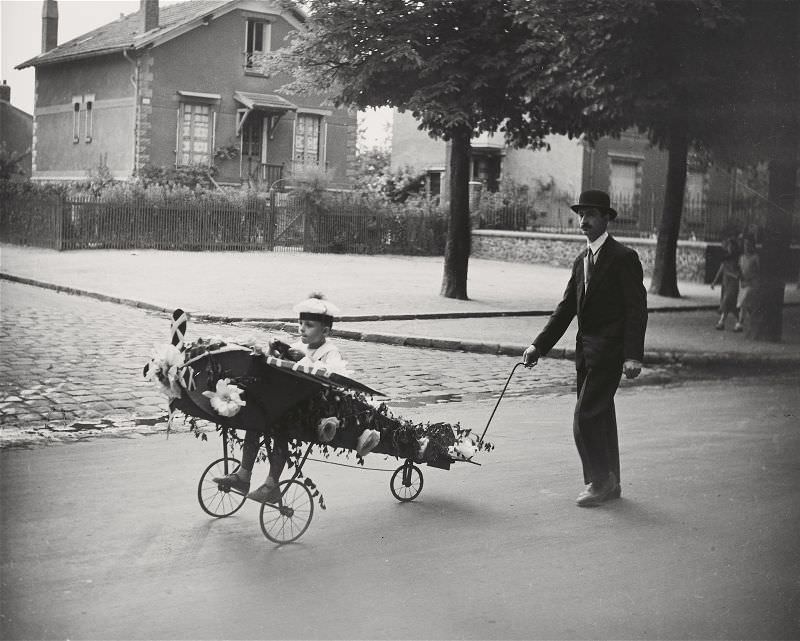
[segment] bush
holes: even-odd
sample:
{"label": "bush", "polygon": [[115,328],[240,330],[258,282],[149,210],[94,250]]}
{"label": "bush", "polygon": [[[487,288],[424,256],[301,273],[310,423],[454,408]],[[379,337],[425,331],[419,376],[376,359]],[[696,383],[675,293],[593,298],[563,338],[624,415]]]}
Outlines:
{"label": "bush", "polygon": [[194,165],[175,167],[156,166],[148,164],[141,169],[136,180],[145,187],[154,186],[171,187],[184,187],[190,189],[213,189],[215,185],[212,179],[217,175],[218,171],[215,166]]}

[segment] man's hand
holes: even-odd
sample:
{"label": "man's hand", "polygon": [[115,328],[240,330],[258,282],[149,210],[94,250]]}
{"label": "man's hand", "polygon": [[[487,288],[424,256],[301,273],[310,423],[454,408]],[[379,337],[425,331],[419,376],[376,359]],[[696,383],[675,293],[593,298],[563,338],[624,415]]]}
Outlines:
{"label": "man's hand", "polygon": [[626,360],[623,365],[623,371],[627,379],[631,379],[636,378],[640,373],[642,369],[642,363],[636,360]]}
{"label": "man's hand", "polygon": [[538,350],[536,346],[532,344],[524,351],[522,357],[525,367],[531,368],[537,364],[540,355]]}

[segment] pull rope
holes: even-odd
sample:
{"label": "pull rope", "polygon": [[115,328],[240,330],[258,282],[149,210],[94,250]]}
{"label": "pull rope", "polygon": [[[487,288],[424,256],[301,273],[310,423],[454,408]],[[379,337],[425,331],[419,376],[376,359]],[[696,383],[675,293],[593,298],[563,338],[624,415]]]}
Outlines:
{"label": "pull rope", "polygon": [[326,464],[352,468],[356,469],[373,471],[390,472],[394,472],[397,468],[379,468],[367,467],[355,464],[341,463],[334,461],[313,458],[309,457],[308,460],[311,461]]}

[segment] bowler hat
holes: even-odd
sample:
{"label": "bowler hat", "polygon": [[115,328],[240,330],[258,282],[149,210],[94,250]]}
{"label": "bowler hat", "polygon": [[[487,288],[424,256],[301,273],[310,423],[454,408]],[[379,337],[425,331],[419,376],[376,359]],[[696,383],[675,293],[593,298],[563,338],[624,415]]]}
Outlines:
{"label": "bowler hat", "polygon": [[572,205],[571,208],[574,212],[579,213],[581,209],[592,208],[608,213],[612,219],[617,218],[617,211],[610,206],[610,197],[606,192],[599,190],[586,190],[581,193],[577,204]]}

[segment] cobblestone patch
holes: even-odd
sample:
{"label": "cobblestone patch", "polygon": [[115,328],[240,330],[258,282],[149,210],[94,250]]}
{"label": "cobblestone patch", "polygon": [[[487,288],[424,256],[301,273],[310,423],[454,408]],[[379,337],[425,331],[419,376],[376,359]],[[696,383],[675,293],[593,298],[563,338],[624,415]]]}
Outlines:
{"label": "cobblestone patch", "polygon": [[[153,348],[169,339],[169,319],[153,312],[1,280],[2,314],[0,321],[0,352],[3,356],[0,371],[0,446],[90,438],[101,434],[136,435],[167,430],[166,400],[140,373]],[[386,394],[390,406],[403,407],[497,397],[519,358],[342,340],[338,344],[355,378]],[[567,360],[544,359],[532,370],[518,369],[505,394],[512,396],[574,392],[574,365]],[[215,335],[233,339],[258,334],[251,326],[213,323],[190,323],[186,338]],[[646,372],[642,382],[661,382],[665,372],[655,370]],[[187,429],[179,422],[174,429]]]}

